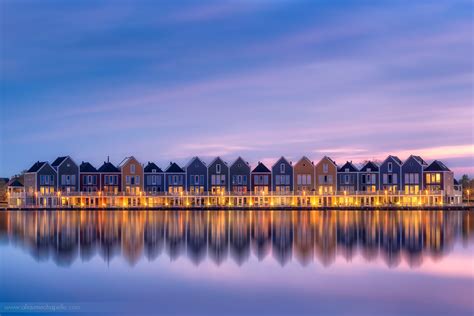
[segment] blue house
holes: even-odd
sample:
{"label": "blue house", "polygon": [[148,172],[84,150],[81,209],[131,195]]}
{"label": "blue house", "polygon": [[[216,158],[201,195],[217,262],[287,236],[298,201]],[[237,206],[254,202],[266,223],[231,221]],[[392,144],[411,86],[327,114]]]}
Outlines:
{"label": "blue house", "polygon": [[402,187],[405,194],[418,194],[423,188],[423,174],[424,168],[428,166],[426,162],[419,156],[411,155],[402,165]]}
{"label": "blue house", "polygon": [[293,168],[292,164],[288,160],[282,157],[272,166],[272,188],[275,194],[291,194],[293,190]]}
{"label": "blue house", "polygon": [[205,163],[198,157],[193,157],[185,167],[186,173],[186,189],[189,194],[197,194],[201,195],[208,191],[207,174],[208,169]]}
{"label": "blue house", "polygon": [[209,192],[214,195],[225,194],[229,189],[229,168],[226,162],[221,159],[220,157],[216,157],[209,165],[207,171],[208,169],[208,180]]}
{"label": "blue house", "polygon": [[57,183],[57,173],[55,169],[47,162],[40,162],[38,161],[31,166],[24,175],[24,185],[26,196],[26,204],[37,204],[46,205],[50,206],[54,204],[54,199],[46,197],[45,198],[41,197],[38,201],[37,198],[39,196],[54,196],[56,191]]}
{"label": "blue house", "polygon": [[175,163],[170,161],[170,164],[165,171],[165,183],[166,191],[171,194],[180,194],[184,192],[186,187],[185,180],[185,174],[186,176],[185,170]]}
{"label": "blue house", "polygon": [[67,156],[62,156],[64,157],[59,157],[50,165],[56,170],[58,179],[57,184],[57,190],[65,193],[76,192],[80,191],[79,188],[79,166],[73,161],[71,157]]}
{"label": "blue house", "polygon": [[364,192],[375,193],[379,188],[379,169],[378,165],[371,161],[369,161],[359,170],[358,189],[359,191]]}
{"label": "blue house", "polygon": [[257,166],[252,170],[251,175],[251,185],[252,191],[256,194],[267,194],[271,191],[272,185],[271,181],[272,175],[271,171],[260,161]]}
{"label": "blue house", "polygon": [[250,168],[249,164],[240,157],[238,157],[235,162],[231,165],[230,170],[231,185],[231,189],[232,193],[237,194],[245,194],[250,192]]}
{"label": "blue house", "polygon": [[381,184],[380,188],[385,191],[392,192],[390,193],[395,193],[401,190],[401,173],[402,161],[396,156],[389,155],[383,162],[380,166],[379,171],[380,169],[380,180]]}
{"label": "blue house", "polygon": [[165,191],[165,187],[164,182],[165,182],[163,170],[156,165],[156,164],[152,162],[148,162],[144,169],[144,191],[150,194],[154,194]]}
{"label": "blue house", "polygon": [[337,181],[338,191],[342,192],[353,193],[357,192],[358,186],[358,175],[359,171],[357,167],[351,162],[347,161],[345,164],[338,169],[337,177],[338,177]]}

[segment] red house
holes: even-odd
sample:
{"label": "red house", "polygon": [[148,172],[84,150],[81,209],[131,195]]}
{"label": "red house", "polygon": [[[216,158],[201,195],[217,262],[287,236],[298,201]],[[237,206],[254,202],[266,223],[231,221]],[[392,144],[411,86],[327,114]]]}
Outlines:
{"label": "red house", "polygon": [[109,193],[113,193],[115,194],[122,191],[121,184],[121,172],[118,168],[108,161],[107,160],[98,170],[100,177],[100,187],[104,194]]}
{"label": "red house", "polygon": [[80,166],[80,188],[81,192],[95,192],[99,191],[100,187],[100,175],[97,169],[88,162],[82,162]]}

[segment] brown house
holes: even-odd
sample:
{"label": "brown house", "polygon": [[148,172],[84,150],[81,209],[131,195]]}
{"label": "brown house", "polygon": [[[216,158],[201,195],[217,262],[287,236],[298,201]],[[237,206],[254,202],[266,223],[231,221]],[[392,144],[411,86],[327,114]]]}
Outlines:
{"label": "brown house", "polygon": [[336,179],[337,181],[337,166],[335,162],[330,158],[325,156],[316,164],[315,169],[316,192],[321,195],[334,194],[337,189]]}
{"label": "brown house", "polygon": [[122,190],[127,194],[139,194],[143,189],[143,167],[132,155],[131,157],[127,157],[119,164],[119,168],[121,172]]}
{"label": "brown house", "polygon": [[315,173],[314,166],[313,162],[308,159],[308,158],[304,156],[295,164],[294,169],[294,189],[296,194],[305,194],[303,193],[310,194],[314,190],[315,186]]}

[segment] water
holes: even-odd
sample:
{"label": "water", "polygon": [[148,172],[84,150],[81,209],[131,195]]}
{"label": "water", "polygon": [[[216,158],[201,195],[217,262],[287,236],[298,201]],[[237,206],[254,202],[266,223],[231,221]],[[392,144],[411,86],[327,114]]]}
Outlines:
{"label": "water", "polygon": [[203,212],[183,211],[108,211],[65,211],[61,212],[29,211],[25,212],[0,212],[0,315],[10,311],[55,311],[54,315],[70,312],[80,315],[99,313],[140,315],[151,314],[250,315],[255,314],[290,315],[472,315],[474,311],[474,212],[410,211],[389,212],[319,211],[268,212],[253,211]]}

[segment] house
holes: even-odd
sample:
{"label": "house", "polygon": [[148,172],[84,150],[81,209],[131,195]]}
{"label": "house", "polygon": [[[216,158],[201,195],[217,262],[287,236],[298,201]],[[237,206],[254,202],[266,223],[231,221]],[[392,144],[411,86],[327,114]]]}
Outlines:
{"label": "house", "polygon": [[272,185],[272,173],[262,162],[258,162],[257,166],[252,170],[251,175],[251,189],[253,193],[258,194],[267,194],[271,191]]}
{"label": "house", "polygon": [[186,185],[185,184],[185,178],[186,172],[179,165],[173,162],[169,162],[171,163],[165,171],[165,187],[167,192],[171,194],[182,194],[185,190]]}
{"label": "house", "polygon": [[51,206],[55,201],[49,197],[54,195],[56,191],[57,173],[55,169],[47,162],[40,162],[38,161],[31,166],[24,175],[24,183],[26,198],[26,204],[31,205],[38,204]]}
{"label": "house", "polygon": [[71,157],[67,156],[62,156],[64,157],[59,157],[50,165],[56,170],[58,179],[57,184],[57,190],[63,193],[79,192],[79,166],[73,161]]}
{"label": "house", "polygon": [[7,195],[8,199],[7,202],[9,206],[16,207],[22,206],[24,202],[23,201],[24,196],[25,192],[24,186],[20,179],[21,178],[13,178],[6,183],[7,191]]}
{"label": "house", "polygon": [[162,169],[158,167],[154,162],[148,162],[144,169],[144,191],[150,194],[154,194],[160,192],[164,192],[165,190],[164,181],[165,183],[164,175]]}
{"label": "house", "polygon": [[207,167],[205,163],[198,157],[193,157],[185,167],[186,173],[186,189],[189,194],[194,194],[201,195],[208,191],[207,172]]}
{"label": "house", "polygon": [[337,175],[337,183],[338,191],[348,193],[355,193],[358,188],[358,175],[359,171],[357,167],[351,161],[347,161],[344,165],[339,168]]}
{"label": "house", "polygon": [[139,163],[135,157],[131,156],[123,159],[123,160],[118,166],[120,170],[121,174],[122,189],[126,194],[137,195],[143,190],[143,166]]}
{"label": "house", "polygon": [[360,170],[359,172],[358,187],[358,191],[363,192],[374,193],[379,190],[379,166],[372,161],[367,161]]}
{"label": "house", "polygon": [[313,162],[308,159],[308,158],[304,156],[294,165],[294,187],[295,193],[300,194],[310,194],[314,189],[315,182],[314,179],[315,173],[314,166]]}
{"label": "house", "polygon": [[401,190],[401,178],[402,161],[396,156],[389,155],[382,163],[379,168],[380,174],[380,188],[385,191],[392,193],[395,193]]}
{"label": "house", "polygon": [[293,191],[293,168],[292,164],[288,160],[282,157],[272,166],[272,187],[275,194],[291,194]]}
{"label": "house", "polygon": [[243,157],[238,157],[230,167],[231,190],[233,194],[245,194],[250,192],[250,167],[248,163],[241,158]]}
{"label": "house", "polygon": [[79,167],[80,177],[80,192],[96,192],[100,190],[100,175],[97,169],[93,165],[88,162],[83,161]]}
{"label": "house", "polygon": [[[454,186],[454,174],[445,164],[438,160],[434,160],[431,164],[424,168],[424,189],[431,193],[443,193],[443,202],[449,203],[453,202],[454,194],[455,193]],[[437,202],[442,202],[440,201],[434,201]]]}
{"label": "house", "polygon": [[423,188],[423,176],[424,168],[428,166],[426,162],[419,156],[411,155],[402,165],[402,189],[405,194],[410,194],[415,195],[419,193]]}
{"label": "house", "polygon": [[320,195],[334,194],[337,190],[337,164],[330,158],[325,156],[316,164],[315,169],[316,192]]}
{"label": "house", "polygon": [[226,162],[223,161],[220,157],[216,157],[208,166],[208,176],[209,192],[214,195],[225,194],[229,189],[229,168]]}
{"label": "house", "polygon": [[121,171],[107,159],[106,163],[105,160],[103,164],[98,170],[100,177],[100,184],[101,190],[105,194],[109,194],[113,193],[116,194],[122,191],[121,178]]}

